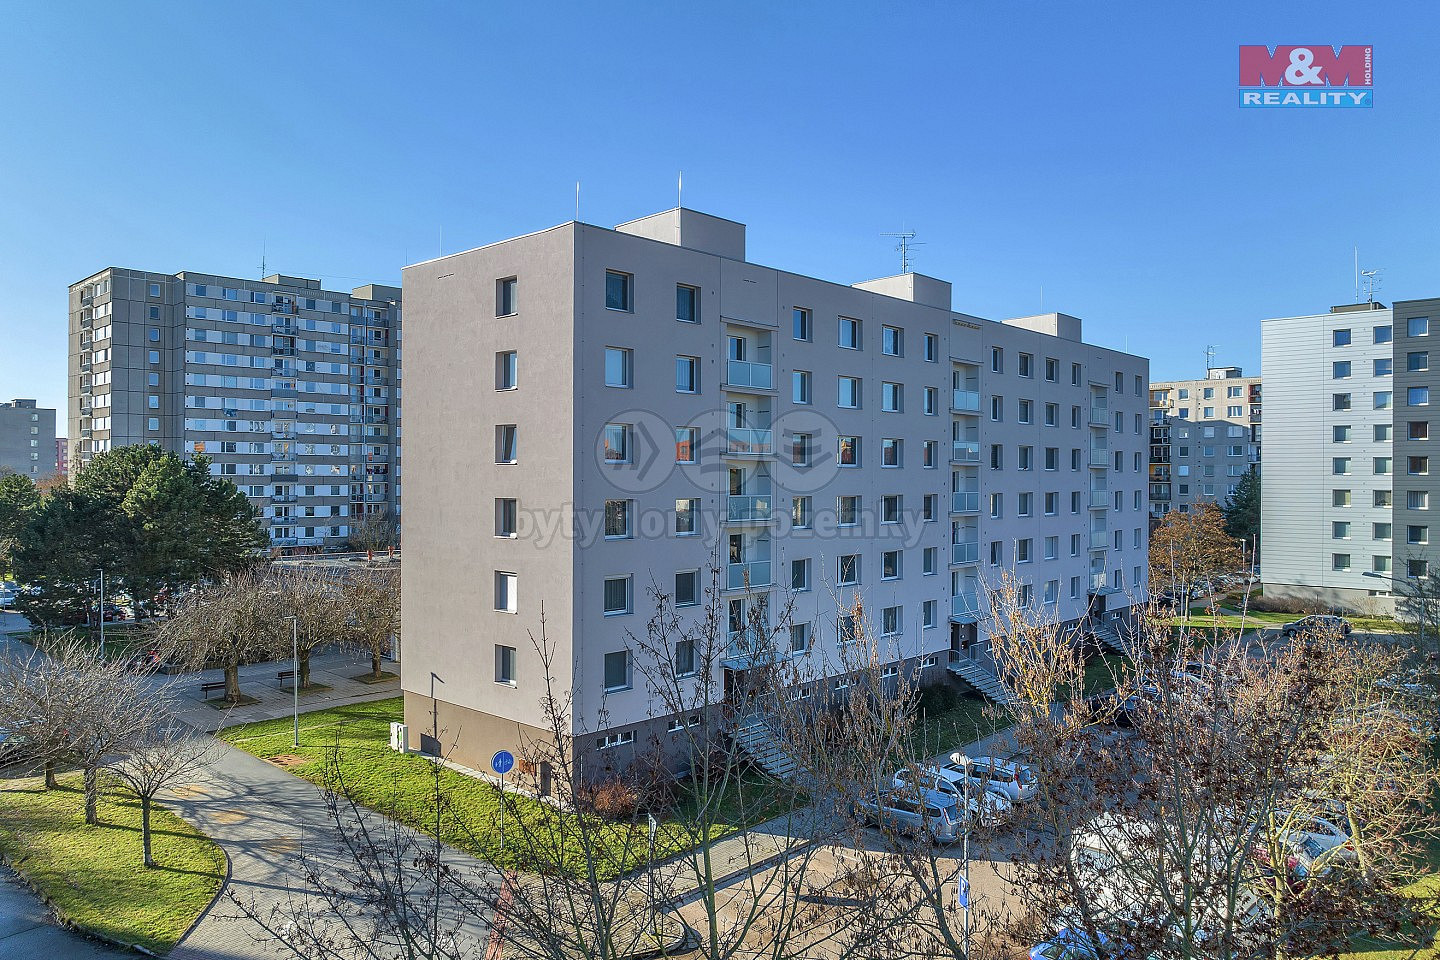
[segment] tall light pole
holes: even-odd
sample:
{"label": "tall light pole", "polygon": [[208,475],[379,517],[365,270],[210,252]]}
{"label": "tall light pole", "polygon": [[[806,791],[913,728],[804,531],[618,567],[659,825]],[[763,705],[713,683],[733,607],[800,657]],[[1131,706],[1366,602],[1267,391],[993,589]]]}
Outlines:
{"label": "tall light pole", "polygon": [[104,568],[96,568],[99,575],[99,605],[98,609],[100,652],[101,659],[104,660],[106,651],[105,625],[104,576]]}
{"label": "tall light pole", "polygon": [[957,884],[957,902],[963,911],[963,927],[964,951],[966,956],[970,956],[970,863],[968,853],[968,841],[974,817],[978,815],[979,802],[973,812],[970,806],[970,794],[971,784],[970,773],[972,761],[968,756],[957,752],[951,755],[951,762],[961,767],[963,776],[962,783],[962,872],[960,880]]}
{"label": "tall light pole", "polygon": [[294,615],[285,618],[292,623],[292,650],[293,672],[292,682],[293,702],[293,746],[299,748],[298,694],[299,682],[298,641],[298,617]]}

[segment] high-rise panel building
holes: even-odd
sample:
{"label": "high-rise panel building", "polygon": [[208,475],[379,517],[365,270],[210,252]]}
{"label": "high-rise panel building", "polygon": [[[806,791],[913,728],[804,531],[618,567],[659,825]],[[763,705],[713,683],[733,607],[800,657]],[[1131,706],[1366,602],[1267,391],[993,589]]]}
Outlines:
{"label": "high-rise panel building", "polygon": [[1240,367],[1210,367],[1204,380],[1157,381],[1150,384],[1150,510],[1155,519],[1174,509],[1185,512],[1196,502],[1224,503],[1240,480],[1249,471],[1259,472],[1261,460],[1262,392],[1261,377],[1245,377]]}
{"label": "high-rise panel building", "polygon": [[55,409],[39,407],[34,399],[16,399],[8,403],[0,403],[0,473],[12,472],[26,476],[36,481],[55,475],[57,471],[56,414]]}
{"label": "high-rise panel building", "polygon": [[1339,306],[1325,314],[1265,320],[1262,324],[1266,417],[1272,428],[1267,438],[1262,503],[1261,573],[1266,596],[1317,602],[1353,612],[1390,612],[1396,596],[1412,592],[1411,579],[1425,575],[1437,560],[1431,529],[1440,537],[1440,523],[1431,523],[1432,509],[1440,509],[1440,483],[1431,470],[1432,393],[1440,387],[1431,366],[1432,352],[1440,364],[1440,348],[1432,350],[1432,337],[1440,337],[1440,298],[1396,302],[1390,309],[1376,302]]}
{"label": "high-rise panel building", "polygon": [[[923,681],[990,668],[986,589],[1011,572],[1023,602],[1070,628],[1102,628],[1145,595],[1147,543],[1148,361],[1083,342],[1080,320],[1059,313],[998,322],[955,312],[950,283],[911,273],[848,286],[747,262],[744,225],[680,208],[607,229],[574,222],[405,268],[404,287],[411,321],[407,504],[404,692],[412,742],[482,768],[497,748],[516,749],[525,737],[544,737],[542,664],[532,641],[543,613],[570,736],[593,772],[616,767],[696,718],[666,716],[650,696],[636,645],[661,591],[686,623],[703,612],[713,584],[728,645],[716,686],[735,696],[758,655],[755,621],[792,609],[777,654],[807,653],[832,666],[852,634],[851,603],[861,596],[889,671],[919,671]],[[849,681],[835,666],[796,696],[843,697]],[[696,670],[695,650],[675,649],[674,671]]]}
{"label": "high-rise panel building", "polygon": [[276,275],[257,281],[190,272],[171,274],[110,267],[69,287],[69,458],[72,471],[83,467],[97,452],[147,442],[179,454],[208,456],[213,472],[230,478],[261,510],[274,547],[283,553],[339,547],[347,541],[355,517],[378,514],[398,523],[400,508],[400,289],[371,283],[346,292],[324,290],[316,280]]}

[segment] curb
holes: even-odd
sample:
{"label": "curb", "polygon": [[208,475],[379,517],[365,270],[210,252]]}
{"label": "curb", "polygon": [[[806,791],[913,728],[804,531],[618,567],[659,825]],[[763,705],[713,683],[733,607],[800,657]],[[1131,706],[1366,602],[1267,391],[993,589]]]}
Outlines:
{"label": "curb", "polygon": [[9,858],[0,853],[0,865],[10,870],[36,897],[46,908],[48,913],[53,917],[57,926],[69,931],[104,944],[151,957],[163,956],[137,944],[126,942],[106,935],[69,919],[61,913],[51,898],[31,881]]}

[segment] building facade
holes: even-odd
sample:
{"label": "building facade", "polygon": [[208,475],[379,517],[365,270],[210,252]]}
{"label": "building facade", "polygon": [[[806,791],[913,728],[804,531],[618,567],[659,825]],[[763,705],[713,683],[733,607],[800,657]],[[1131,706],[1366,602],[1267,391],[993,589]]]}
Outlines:
{"label": "building facade", "polygon": [[[542,661],[534,646],[542,611],[575,748],[598,759],[592,769],[616,768],[690,719],[657,713],[631,638],[644,634],[656,590],[671,597],[680,618],[701,616],[713,585],[728,628],[723,690],[758,656],[749,625],[784,607],[792,610],[780,646],[834,665],[852,629],[847,613],[858,593],[891,668],[938,679],[949,663],[988,661],[984,588],[1012,571],[1025,601],[1071,626],[1122,615],[1145,593],[1147,361],[1082,342],[1080,320],[1056,314],[996,322],[954,312],[949,283],[911,273],[847,287],[746,262],[744,225],[680,208],[609,229],[576,222],[408,267],[403,275],[410,327],[409,461],[403,686],[412,743],[483,769],[492,753],[544,734]],[[831,696],[848,682],[835,671],[796,695]],[[475,442],[456,442],[454,424],[473,424]],[[694,651],[676,650],[674,668],[684,673]]]}
{"label": "building facade", "polygon": [[1260,472],[1262,416],[1261,377],[1245,377],[1240,367],[1210,367],[1204,380],[1157,381],[1150,385],[1151,446],[1149,495],[1151,515],[1157,519],[1171,510],[1187,511],[1197,502],[1224,503],[1246,471]]}
{"label": "building facade", "polygon": [[169,274],[110,267],[69,287],[69,459],[72,472],[84,467],[96,453],[130,444],[151,443],[178,454],[208,456],[214,473],[230,478],[260,509],[275,549],[285,554],[345,545],[354,519],[369,514],[400,520],[400,289],[368,284],[346,293],[322,290],[319,281],[276,275],[257,281],[188,272]]}
{"label": "building facade", "polygon": [[1431,511],[1440,493],[1430,468],[1431,395],[1437,386],[1430,364],[1432,335],[1440,337],[1440,298],[1397,302],[1390,308],[1372,303],[1334,307],[1328,314],[1267,320],[1262,323],[1263,358],[1268,418],[1286,429],[1270,434],[1262,496],[1262,576],[1267,596],[1317,602],[1349,612],[1393,612],[1395,595],[1408,592],[1408,578],[1424,576],[1436,560],[1431,540]]}
{"label": "building facade", "polygon": [[8,403],[0,403],[0,473],[12,472],[26,476],[37,481],[57,473],[56,410],[39,407],[34,399],[16,399]]}

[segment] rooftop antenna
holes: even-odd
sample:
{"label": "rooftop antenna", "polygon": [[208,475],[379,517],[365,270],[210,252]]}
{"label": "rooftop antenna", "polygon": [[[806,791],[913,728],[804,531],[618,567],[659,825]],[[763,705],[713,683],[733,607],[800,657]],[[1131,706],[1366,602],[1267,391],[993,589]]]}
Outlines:
{"label": "rooftop antenna", "polygon": [[1209,370],[1214,366],[1214,360],[1217,351],[1214,345],[1207,345],[1205,350],[1206,358],[1206,366],[1207,378],[1209,374]]}
{"label": "rooftop antenna", "polygon": [[677,173],[677,209],[683,206],[682,200],[683,192],[683,170]]}
{"label": "rooftop antenna", "polygon": [[911,272],[911,248],[924,243],[916,243],[914,239],[917,234],[913,231],[902,230],[902,232],[882,233],[881,237],[897,238],[896,250],[901,253],[902,261],[902,273],[907,274]]}
{"label": "rooftop antenna", "polygon": [[1357,305],[1360,301],[1360,270],[1358,264],[1358,245],[1354,247],[1354,260],[1355,282],[1354,301]]}
{"label": "rooftop antenna", "polygon": [[1380,269],[1373,269],[1361,271],[1367,297],[1367,302],[1371,304],[1375,303],[1375,294],[1381,285],[1381,281],[1379,277]]}
{"label": "rooftop antenna", "polygon": [[267,242],[262,239],[262,257],[260,265],[260,279],[263,280],[266,275],[266,248]]}
{"label": "rooftop antenna", "polygon": [[577,180],[575,186],[575,219],[578,223],[580,220],[580,195],[581,185],[579,180]]}

